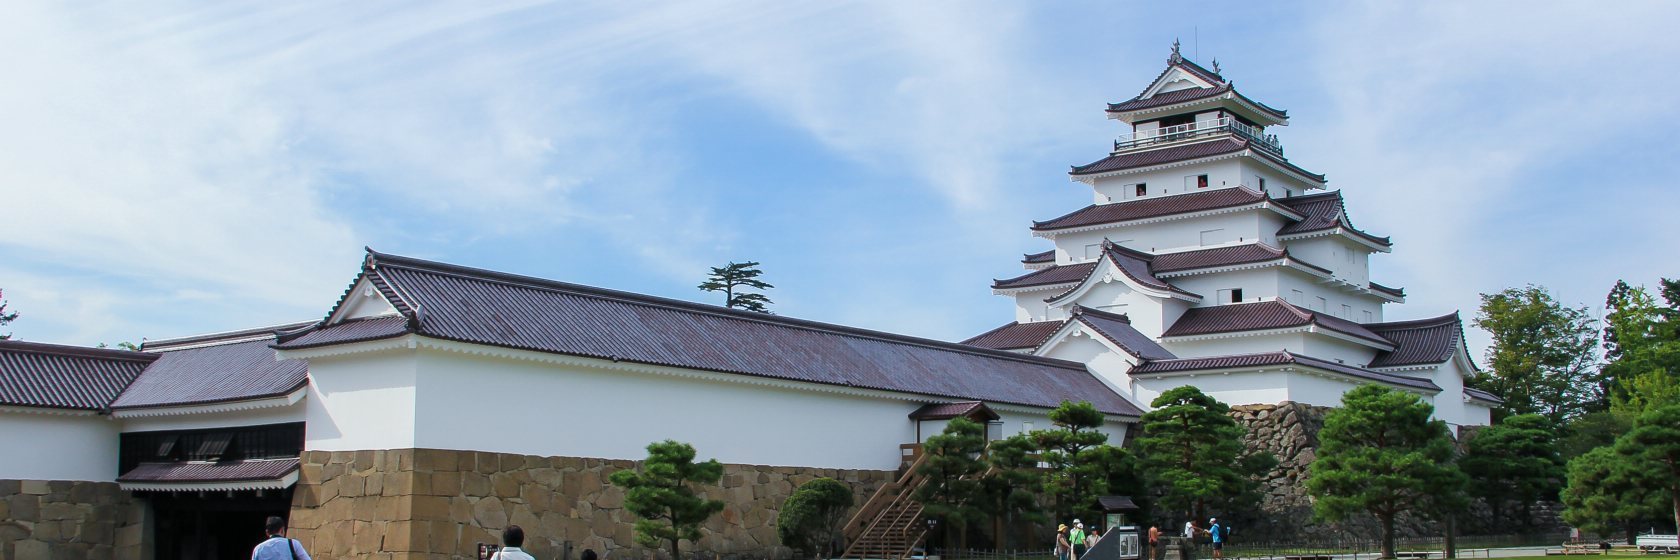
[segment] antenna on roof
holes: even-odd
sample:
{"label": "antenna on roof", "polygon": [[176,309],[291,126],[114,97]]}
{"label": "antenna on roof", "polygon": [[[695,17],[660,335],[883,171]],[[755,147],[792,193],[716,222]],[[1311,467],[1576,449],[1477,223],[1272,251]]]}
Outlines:
{"label": "antenna on roof", "polygon": [[1199,59],[1199,26],[1193,26],[1193,56],[1195,59]]}

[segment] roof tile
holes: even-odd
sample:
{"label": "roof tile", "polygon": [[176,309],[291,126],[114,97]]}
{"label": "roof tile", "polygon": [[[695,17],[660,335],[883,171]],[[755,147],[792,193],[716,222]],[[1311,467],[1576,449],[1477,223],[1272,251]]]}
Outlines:
{"label": "roof tile", "polygon": [[1315,324],[1324,328],[1380,344],[1393,345],[1391,341],[1357,323],[1297,307],[1281,300],[1191,308],[1164,333],[1162,337],[1169,337],[1301,327]]}
{"label": "roof tile", "polygon": [[1060,321],[1042,321],[1040,322],[1019,323],[1011,322],[961,342],[968,345],[999,350],[1010,350],[1033,349],[1051,336],[1064,323]]}
{"label": "roof tile", "polygon": [[[1142,412],[1087,371],[1082,364],[820,323],[370,252],[366,266],[422,312],[414,328],[418,336],[535,351],[958,399],[1053,407],[1072,394],[1089,399],[1101,412],[1134,416]],[[278,347],[284,349],[311,333],[290,333]],[[332,324],[315,330],[332,331],[340,327]]]}
{"label": "roof tile", "polygon": [[1067,265],[1056,265],[1038,270],[1013,278],[1001,280],[994,280],[992,288],[997,289],[1012,289],[1039,286],[1045,286],[1078,282],[1088,275],[1096,266],[1095,262]]}
{"label": "roof tile", "polygon": [[1203,192],[1139,199],[1115,203],[1092,205],[1060,217],[1041,222],[1035,222],[1031,229],[1038,231],[1046,231],[1136,220],[1256,204],[1266,201],[1267,197],[1262,193],[1240,187],[1219,189]]}
{"label": "roof tile", "polygon": [[1458,349],[1460,339],[1462,335],[1462,322],[1457,312],[1443,316],[1419,320],[1369,324],[1365,326],[1385,338],[1394,342],[1396,346],[1394,350],[1380,353],[1370,362],[1370,367],[1377,368],[1440,363],[1450,360]]}
{"label": "roof tile", "polygon": [[303,386],[307,378],[306,362],[298,360],[275,360],[271,336],[263,339],[158,352],[159,356],[113,403],[112,408],[121,409],[199,404],[248,400],[285,395]]}
{"label": "roof tile", "polygon": [[1153,339],[1136,330],[1131,324],[1127,316],[1081,307],[1077,307],[1074,313],[1075,318],[1091,328],[1108,340],[1144,360],[1174,359],[1176,356],[1161,346]]}
{"label": "roof tile", "polygon": [[0,405],[86,410],[104,410],[138,377],[146,366],[159,358],[159,354],[6,340],[0,340]]}
{"label": "roof tile", "polygon": [[1288,352],[1268,352],[1261,353],[1151,361],[1134,366],[1130,371],[1133,375],[1176,372],[1216,370],[1292,364],[1301,365],[1342,374],[1352,377],[1398,386],[1428,390],[1439,391],[1440,387],[1428,380],[1380,372]]}

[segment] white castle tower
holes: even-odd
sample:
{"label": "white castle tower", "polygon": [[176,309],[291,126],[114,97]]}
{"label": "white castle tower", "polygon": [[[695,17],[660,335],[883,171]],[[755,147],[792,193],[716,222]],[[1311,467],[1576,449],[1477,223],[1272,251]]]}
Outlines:
{"label": "white castle tower", "polygon": [[1292,402],[1334,407],[1345,391],[1363,383],[1380,383],[1425,395],[1435,403],[1438,417],[1454,425],[1487,425],[1496,396],[1464,387],[1463,376],[1474,371],[1457,314],[1415,321],[1385,322],[1385,304],[1404,302],[1404,291],[1371,281],[1368,259],[1391,250],[1391,240],[1354,228],[1339,191],[1328,191],[1325,177],[1291,163],[1270,127],[1287,125],[1287,113],[1248,98],[1223,76],[1182,57],[1175,43],[1167,68],[1135,98],[1108,106],[1107,115],[1128,127],[1105,158],[1071,169],[1072,180],[1091,186],[1094,204],[1031,226],[1033,235],[1052,241],[1055,248],[1023,258],[1027,274],[993,283],[994,293],[1015,298],[1016,320],[964,343],[1084,362],[1115,391],[1146,407],[1161,391],[1190,383],[1231,405]]}

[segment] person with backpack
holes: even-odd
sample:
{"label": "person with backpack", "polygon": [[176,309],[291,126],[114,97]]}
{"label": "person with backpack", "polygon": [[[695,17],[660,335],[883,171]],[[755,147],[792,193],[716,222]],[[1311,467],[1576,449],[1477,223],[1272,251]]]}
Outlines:
{"label": "person with backpack", "polygon": [[256,546],[253,550],[252,560],[312,560],[299,542],[285,536],[287,526],[284,518],[277,516],[271,516],[266,519],[265,526],[266,533],[270,538]]}

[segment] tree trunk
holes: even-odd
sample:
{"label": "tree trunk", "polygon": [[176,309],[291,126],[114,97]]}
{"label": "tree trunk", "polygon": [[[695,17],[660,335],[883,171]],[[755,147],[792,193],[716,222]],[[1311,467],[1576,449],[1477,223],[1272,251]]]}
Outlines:
{"label": "tree trunk", "polygon": [[1445,525],[1446,533],[1444,539],[1444,558],[1457,558],[1456,549],[1457,532],[1456,519],[1456,514],[1447,514],[1445,521]]}
{"label": "tree trunk", "polygon": [[1391,513],[1378,514],[1381,524],[1381,558],[1396,558],[1395,551],[1395,545],[1394,522],[1395,514]]}
{"label": "tree trunk", "polygon": [[679,539],[673,537],[670,542],[671,549],[672,555],[673,560],[681,560],[679,546]]}

